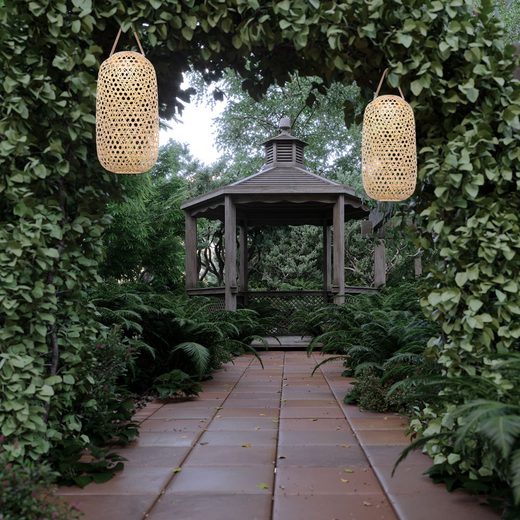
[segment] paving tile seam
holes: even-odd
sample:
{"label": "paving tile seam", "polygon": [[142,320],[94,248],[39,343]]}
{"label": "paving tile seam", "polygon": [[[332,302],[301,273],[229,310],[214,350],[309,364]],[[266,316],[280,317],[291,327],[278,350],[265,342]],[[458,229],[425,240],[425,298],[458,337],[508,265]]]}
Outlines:
{"label": "paving tile seam", "polygon": [[279,413],[278,417],[276,439],[275,444],[274,461],[274,465],[273,472],[274,472],[272,489],[271,494],[271,502],[270,519],[273,520],[274,518],[274,501],[276,489],[277,481],[278,457],[279,450],[280,444],[280,434],[281,416],[283,397],[284,382],[286,363],[286,353],[284,350],[282,361],[282,368],[280,386],[279,409]]}
{"label": "paving tile seam", "polygon": [[[342,403],[338,397],[338,396],[331,386],[327,376],[327,372],[320,367],[320,371],[326,382],[331,392],[338,404],[349,426],[373,473],[379,484],[383,494],[386,498],[390,506],[399,520],[404,520],[392,497],[391,497],[378,472],[372,463],[372,461],[368,454],[368,451],[360,441],[359,437],[348,416],[343,408]],[[313,358],[316,363],[318,363],[314,354],[313,353]]]}
{"label": "paving tile seam", "polygon": [[[215,418],[216,416],[235,388],[241,380],[253,362],[254,358],[252,358],[248,364],[244,368],[242,372],[228,392],[226,396],[218,406],[208,422],[207,421],[206,427],[200,431],[194,439],[193,443],[179,463],[178,467],[182,468],[184,464],[203,435]],[[175,478],[178,473],[172,473],[171,477],[168,479],[151,505],[145,512],[142,520],[148,520],[155,507]]]}

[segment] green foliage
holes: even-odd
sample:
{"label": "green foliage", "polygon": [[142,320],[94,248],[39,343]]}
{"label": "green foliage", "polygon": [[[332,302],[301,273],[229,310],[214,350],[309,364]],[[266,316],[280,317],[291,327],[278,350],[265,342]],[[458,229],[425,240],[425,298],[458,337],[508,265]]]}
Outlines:
{"label": "green foliage", "polygon": [[385,412],[399,410],[403,410],[407,404],[405,396],[401,396],[389,393],[391,384],[382,378],[380,372],[371,367],[366,367],[356,371],[357,378],[353,389],[344,397],[344,402],[348,404],[357,404],[362,409],[380,412]]}
{"label": "green foliage", "polygon": [[356,377],[353,391],[345,398],[348,402],[357,403],[363,408],[379,411],[401,410],[406,411],[422,402],[415,397],[415,385],[397,384],[409,379],[429,376],[436,371],[435,364],[423,355],[429,338],[436,333],[436,327],[421,316],[416,286],[404,283],[401,287],[389,288],[379,294],[351,296],[343,306],[329,306],[317,309],[307,316],[307,331],[315,335],[309,346],[311,352],[319,344],[323,354],[339,354],[347,368],[346,373]]}
{"label": "green foliage", "polygon": [[125,327],[127,339],[137,344],[134,368],[128,380],[129,387],[138,393],[147,392],[159,376],[176,368],[197,379],[206,377],[223,363],[231,360],[235,354],[240,353],[247,349],[253,335],[263,333],[263,327],[254,311],[243,309],[234,313],[214,310],[214,303],[210,300],[154,292],[149,286],[113,283],[98,287],[93,299],[101,310],[101,318],[106,325],[121,324]]}
{"label": "green foliage", "polygon": [[193,364],[196,371],[200,376],[207,372],[210,362],[210,352],[208,348],[196,342],[183,342],[173,348],[170,352],[174,353],[180,351],[187,355]]}
{"label": "green foliage", "polygon": [[156,378],[152,390],[157,393],[159,399],[166,400],[181,397],[190,397],[195,396],[202,391],[202,387],[199,383],[195,381],[187,374],[177,369],[175,369]]}
{"label": "green foliage", "polygon": [[[488,494],[505,502],[507,512],[503,518],[516,518],[520,512],[520,468],[518,464],[520,445],[520,388],[518,381],[520,356],[517,352],[501,355],[494,354],[486,359],[487,375],[468,375],[450,378],[440,377],[435,382],[443,387],[439,399],[433,400],[424,409],[421,417],[413,420],[411,426],[413,430],[424,432],[419,444],[432,451],[434,466],[428,471],[435,479],[446,481],[451,488],[462,487],[470,491]],[[472,395],[472,399],[457,406],[451,406],[448,413],[441,418],[436,417],[446,398],[454,394]],[[475,451],[481,454],[477,465],[473,458]],[[450,445],[449,452],[444,446]]]}
{"label": "green foliage", "polygon": [[121,280],[144,281],[160,288],[165,287],[173,288],[179,284],[182,274],[182,243],[181,238],[184,228],[184,217],[179,205],[186,197],[186,183],[173,168],[182,166],[180,158],[175,162],[168,160],[173,152],[180,148],[176,143],[171,143],[166,147],[161,148],[160,153],[162,159],[152,171],[151,176],[125,176],[122,182],[124,198],[121,202],[112,202],[107,206],[113,220],[104,235],[105,259],[99,272],[106,277],[114,277]]}
{"label": "green foliage", "polygon": [[[353,185],[358,191],[362,191],[360,178],[358,174],[361,138],[359,125],[345,126],[344,108],[348,106],[353,116],[362,114],[362,106],[358,87],[336,83],[329,86],[320,77],[303,77],[296,73],[290,74],[285,82],[270,86],[261,100],[243,90],[241,78],[231,70],[227,70],[222,79],[212,91],[226,100],[226,104],[215,122],[216,142],[222,152],[226,167],[221,180],[229,182],[259,170],[264,162],[262,141],[279,133],[279,122],[282,116],[291,116],[293,133],[308,143],[306,151],[306,162],[309,168],[323,176]],[[189,79],[203,101],[208,99],[211,88],[205,85],[201,74],[192,74]]]}
{"label": "green foliage", "polygon": [[[0,303],[1,307],[0,426],[10,458],[40,458],[63,436],[80,435],[82,422],[72,410],[76,397],[88,394],[89,384],[83,376],[100,331],[92,306],[85,303],[85,290],[96,282],[107,200],[114,192],[115,179],[102,172],[93,158],[95,77],[100,59],[107,55],[119,22],[124,30],[147,21],[145,44],[158,71],[162,115],[170,115],[182,101],[181,76],[191,66],[215,80],[230,65],[243,79],[243,87],[258,97],[272,84],[285,82],[294,70],[302,76],[320,76],[326,85],[357,82],[365,99],[372,92],[382,70],[389,65],[388,84],[395,88],[399,83],[414,107],[418,132],[420,197],[409,209],[417,218],[420,248],[437,250],[439,259],[431,274],[432,291],[424,294],[424,308],[443,330],[430,346],[446,378],[476,376],[495,381],[485,362],[492,354],[511,352],[519,336],[518,317],[520,313],[519,269],[520,201],[518,166],[520,155],[520,84],[510,79],[517,62],[488,0],[479,8],[461,0],[411,2],[351,0],[334,4],[305,0],[281,1],[264,6],[256,0],[205,2],[168,0],[84,2],[7,0],[0,14],[1,82],[0,132],[4,137],[0,145],[0,216]],[[470,389],[456,392],[447,388],[444,403],[433,412],[421,411],[425,431],[437,421],[442,432],[448,428],[442,422],[454,405],[467,403],[475,396]],[[480,465],[481,451],[469,448],[463,464],[452,459],[451,470],[473,475]],[[440,439],[427,447],[431,454],[450,453],[451,445]]]}
{"label": "green foliage", "polygon": [[43,519],[64,520],[80,519],[80,512],[62,499],[54,495],[54,489],[52,485],[54,476],[47,466],[21,465],[6,464],[0,467],[0,500],[1,508],[0,515],[3,520],[39,520]]}

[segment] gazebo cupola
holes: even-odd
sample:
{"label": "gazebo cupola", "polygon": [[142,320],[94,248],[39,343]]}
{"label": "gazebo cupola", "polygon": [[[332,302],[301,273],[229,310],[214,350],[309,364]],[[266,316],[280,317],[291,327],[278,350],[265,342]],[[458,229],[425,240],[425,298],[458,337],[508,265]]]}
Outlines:
{"label": "gazebo cupola", "polygon": [[290,118],[285,117],[280,120],[280,125],[281,134],[271,138],[264,142],[265,152],[265,168],[278,165],[288,165],[288,164],[304,166],[304,149],[307,143],[295,137],[290,134],[291,126]]}
{"label": "gazebo cupola", "polygon": [[[265,152],[265,163],[258,173],[189,200],[181,206],[185,213],[186,288],[189,295],[224,296],[226,309],[233,310],[237,308],[237,300],[247,303],[258,296],[259,292],[248,290],[248,268],[247,233],[249,227],[300,225],[314,225],[323,228],[323,290],[314,292],[325,301],[332,299],[337,303],[343,303],[345,292],[362,292],[356,288],[346,288],[344,274],[344,221],[350,219],[366,219],[369,215],[369,210],[355,194],[354,189],[309,172],[304,163],[304,149],[307,143],[290,134],[291,124],[289,117],[280,120],[280,133],[264,142]],[[199,270],[197,255],[197,217],[223,221],[225,227],[224,240],[225,252],[224,287],[198,288]],[[304,293],[298,290],[298,297]],[[239,246],[237,250],[237,234]]]}

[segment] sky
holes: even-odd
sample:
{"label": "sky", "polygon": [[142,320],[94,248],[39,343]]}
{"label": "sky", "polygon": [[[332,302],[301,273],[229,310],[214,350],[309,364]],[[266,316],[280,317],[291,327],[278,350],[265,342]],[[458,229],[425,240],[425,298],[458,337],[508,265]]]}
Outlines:
{"label": "sky", "polygon": [[213,162],[219,157],[219,153],[215,146],[215,142],[213,124],[213,119],[221,113],[225,106],[225,102],[216,102],[212,108],[204,103],[197,104],[193,102],[186,105],[178,122],[173,120],[166,122],[171,128],[169,129],[161,129],[160,134],[160,145],[165,145],[170,138],[187,144],[192,155],[204,163],[209,164]]}

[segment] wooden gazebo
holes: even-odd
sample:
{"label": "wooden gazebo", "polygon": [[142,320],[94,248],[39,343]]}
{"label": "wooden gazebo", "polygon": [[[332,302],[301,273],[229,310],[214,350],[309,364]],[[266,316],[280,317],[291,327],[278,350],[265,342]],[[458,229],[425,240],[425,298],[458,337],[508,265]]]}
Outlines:
{"label": "wooden gazebo", "polygon": [[[344,268],[344,222],[349,219],[368,219],[369,211],[351,187],[334,182],[314,174],[304,166],[304,149],[306,143],[290,134],[290,120],[284,117],[280,123],[281,133],[265,142],[265,165],[258,173],[187,201],[181,206],[185,213],[186,287],[188,295],[224,296],[226,310],[237,309],[237,299],[246,303],[261,293],[257,291],[248,291],[248,268],[247,233],[249,227],[258,226],[313,225],[323,227],[323,291],[295,291],[294,296],[310,295],[343,304],[346,292],[367,292],[375,289],[359,287],[345,287]],[[204,218],[223,221],[225,227],[224,240],[225,248],[224,287],[198,288],[197,218]],[[277,293],[282,297],[288,294]]]}

